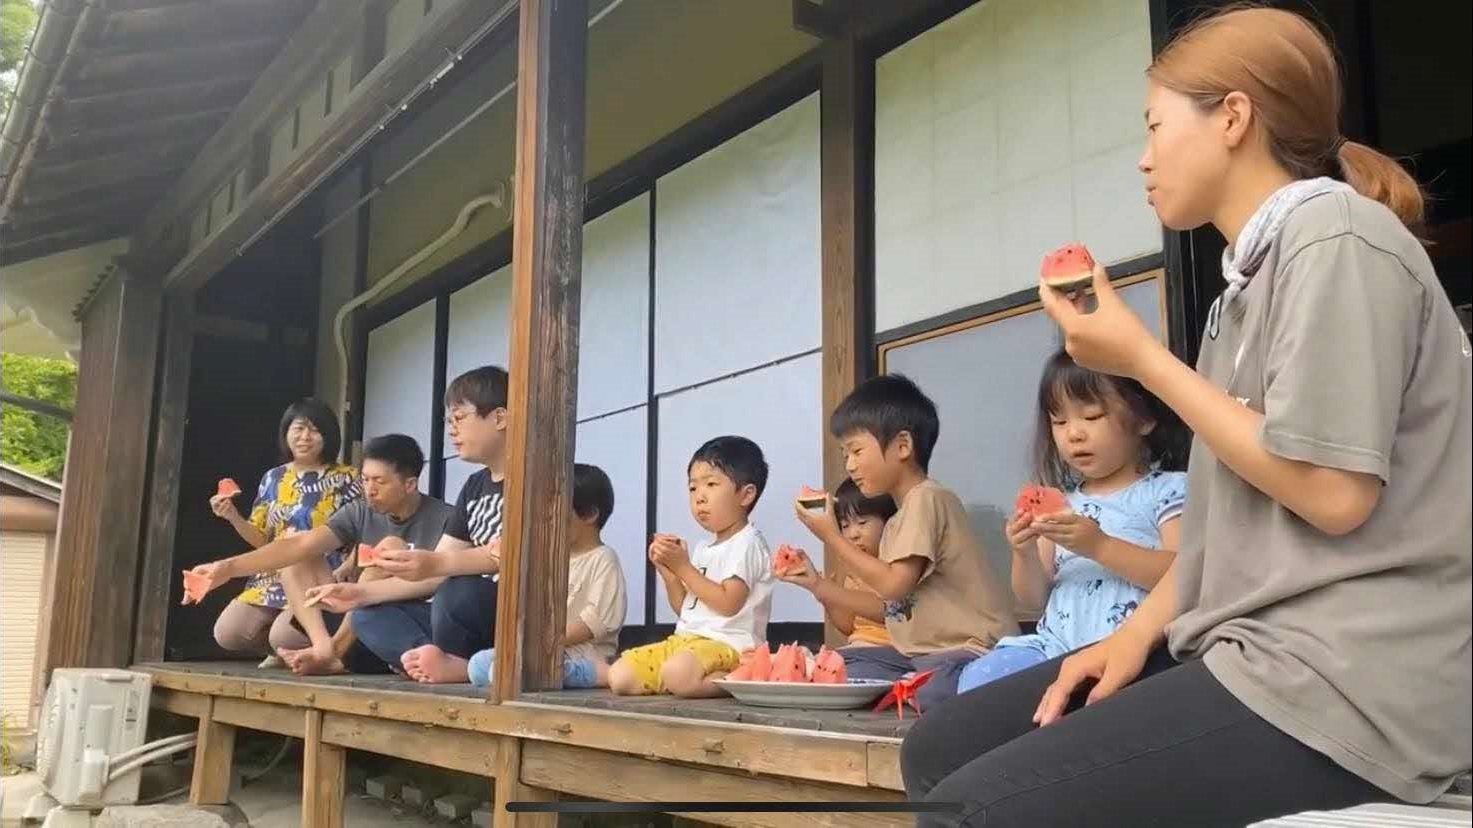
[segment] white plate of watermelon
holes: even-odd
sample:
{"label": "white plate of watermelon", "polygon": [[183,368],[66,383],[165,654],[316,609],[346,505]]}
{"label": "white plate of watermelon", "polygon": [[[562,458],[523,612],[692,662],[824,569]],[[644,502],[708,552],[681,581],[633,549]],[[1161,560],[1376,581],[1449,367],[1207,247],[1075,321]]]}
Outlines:
{"label": "white plate of watermelon", "polygon": [[775,654],[764,644],[743,654],[741,665],[725,678],[714,682],[741,703],[766,707],[821,709],[853,709],[871,704],[893,686],[890,681],[847,678],[842,655],[824,646],[817,655],[795,644],[781,645]]}

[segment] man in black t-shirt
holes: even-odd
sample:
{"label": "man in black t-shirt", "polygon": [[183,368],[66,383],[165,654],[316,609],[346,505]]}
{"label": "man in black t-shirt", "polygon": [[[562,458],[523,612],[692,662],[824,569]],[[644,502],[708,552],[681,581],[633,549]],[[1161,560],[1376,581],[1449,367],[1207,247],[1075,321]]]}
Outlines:
{"label": "man in black t-shirt", "polygon": [[[507,373],[497,366],[487,366],[464,373],[451,382],[445,394],[446,421],[451,442],[462,459],[483,466],[466,481],[441,539],[433,551],[406,549],[380,551],[379,565],[385,573],[406,581],[435,583],[427,627],[422,609],[392,604],[353,608],[353,619],[360,638],[377,652],[392,651],[404,653],[431,642],[444,654],[434,658],[433,663],[417,664],[415,672],[429,676],[430,682],[466,682],[466,660],[475,653],[494,646],[499,562],[507,420]],[[326,596],[322,603],[336,609]],[[402,657],[396,669],[403,669]]]}

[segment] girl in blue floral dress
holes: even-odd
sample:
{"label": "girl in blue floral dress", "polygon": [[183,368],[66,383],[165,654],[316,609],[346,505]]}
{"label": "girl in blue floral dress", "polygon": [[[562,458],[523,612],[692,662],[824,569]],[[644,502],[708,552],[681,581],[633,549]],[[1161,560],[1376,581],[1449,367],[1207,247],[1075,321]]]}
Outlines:
{"label": "girl in blue floral dress", "polygon": [[1037,436],[1034,440],[1038,481],[1066,491],[1070,509],[1060,513],[1035,516],[1014,513],[1005,528],[1012,551],[1012,588],[1022,608],[1045,607],[1035,633],[1001,639],[993,650],[966,666],[959,680],[959,694],[1104,638],[1129,616],[1174,560],[1178,521],[1185,498],[1185,473],[1171,469],[1184,468],[1188,439],[1179,418],[1135,381],[1101,374],[1080,367],[1061,349],[1046,364],[1039,387]]}
{"label": "girl in blue floral dress", "polygon": [[[361,496],[358,471],[352,466],[337,462],[341,438],[336,416],[326,404],[314,399],[305,399],[291,405],[282,416],[278,431],[281,447],[288,461],[267,471],[261,479],[248,519],[240,514],[230,496],[215,495],[209,502],[214,514],[230,523],[243,540],[257,548],[283,535],[323,526],[334,512]],[[269,640],[274,623],[281,635],[289,635],[291,616],[283,586],[276,572],[253,574],[240,594],[222,612],[214,628],[215,641],[226,650],[257,655],[269,653]],[[343,550],[329,556],[329,565],[336,570],[345,557]],[[278,657],[269,654],[261,667],[281,666]]]}

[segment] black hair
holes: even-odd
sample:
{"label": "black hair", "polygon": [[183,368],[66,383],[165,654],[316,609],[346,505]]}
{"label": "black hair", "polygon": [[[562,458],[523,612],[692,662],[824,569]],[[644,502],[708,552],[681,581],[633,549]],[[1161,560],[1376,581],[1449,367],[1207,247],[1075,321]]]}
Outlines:
{"label": "black hair", "polygon": [[698,462],[706,462],[732,479],[738,490],[749,484],[756,486],[756,495],[748,511],[755,507],[765,488],[769,470],[760,447],[752,440],[739,436],[720,436],[707,441],[694,453],[687,467],[687,473]]}
{"label": "black hair", "polygon": [[911,380],[900,374],[889,374],[870,378],[852,390],[831,414],[829,428],[832,435],[840,439],[857,432],[866,432],[875,437],[882,449],[886,449],[902,431],[910,434],[916,461],[923,472],[929,472],[929,462],[939,435],[939,417],[935,403]]}
{"label": "black hair", "polygon": [[861,517],[876,517],[883,521],[887,521],[898,511],[893,499],[889,494],[883,494],[873,497],[866,497],[852,480],[846,478],[833,493],[835,518],[841,527],[845,523]]}
{"label": "black hair", "polygon": [[1175,412],[1133,379],[1100,373],[1079,365],[1061,348],[1045,363],[1038,389],[1034,458],[1035,473],[1040,483],[1060,488],[1071,487],[1077,483],[1078,475],[1059,454],[1053,438],[1051,416],[1060,410],[1065,399],[1103,405],[1111,393],[1119,397],[1129,414],[1139,422],[1154,422],[1154,429],[1143,439],[1146,456],[1142,465],[1166,471],[1185,471],[1191,434]]}
{"label": "black hair", "polygon": [[484,417],[497,408],[505,409],[508,404],[508,393],[509,379],[507,371],[499,366],[487,365],[460,374],[447,386],[444,397],[444,407],[448,409],[461,404],[474,405],[478,416]]}
{"label": "black hair", "polygon": [[572,500],[574,512],[581,518],[586,518],[593,514],[597,514],[597,528],[602,529],[610,518],[614,508],[614,493],[612,484],[606,473],[600,468],[592,464],[575,463],[573,473],[573,489]]}
{"label": "black hair", "polygon": [[329,464],[338,463],[341,446],[341,432],[337,417],[331,407],[316,398],[304,398],[293,403],[285,410],[280,421],[278,432],[278,441],[284,460],[291,461],[293,454],[287,440],[287,434],[293,422],[299,419],[307,420],[322,437],[322,447],[319,458],[320,463]]}
{"label": "black hair", "polygon": [[373,459],[388,464],[400,475],[406,478],[417,478],[421,475],[425,462],[425,457],[419,445],[415,439],[406,435],[394,433],[376,437],[368,441],[364,447],[363,460]]}

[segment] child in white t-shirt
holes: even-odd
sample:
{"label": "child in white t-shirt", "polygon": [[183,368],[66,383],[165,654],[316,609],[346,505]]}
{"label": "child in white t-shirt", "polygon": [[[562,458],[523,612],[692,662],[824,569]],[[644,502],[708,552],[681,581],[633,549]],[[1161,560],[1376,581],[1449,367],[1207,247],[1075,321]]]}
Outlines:
{"label": "child in white t-shirt", "polygon": [[727,436],[714,438],[698,449],[688,466],[690,509],[698,524],[714,536],[688,551],[685,541],[673,535],[656,534],[648,552],[664,583],[671,606],[680,617],[674,634],[664,641],[626,651],[609,671],[609,685],[616,694],[637,695],[667,692],[687,698],[716,697],[723,693],[713,682],[738,666],[742,651],[765,643],[774,581],[767,541],[747,520],[766,484],[768,469],[759,446],[745,437]]}
{"label": "child in white t-shirt", "polygon": [[[597,466],[575,463],[568,535],[568,596],[563,661],[563,688],[572,689],[608,686],[610,661],[616,652],[619,633],[626,615],[627,599],[626,581],[616,553],[602,541],[601,531],[615,508],[613,488],[608,476]],[[479,687],[490,685],[496,655],[493,647],[479,651],[462,661],[431,644],[411,651],[405,662],[409,676],[421,681],[434,681],[434,677],[415,668],[424,663],[441,662],[458,667],[466,680]]]}

